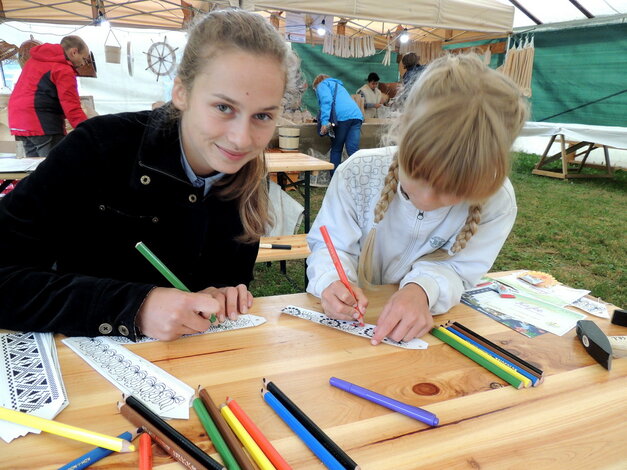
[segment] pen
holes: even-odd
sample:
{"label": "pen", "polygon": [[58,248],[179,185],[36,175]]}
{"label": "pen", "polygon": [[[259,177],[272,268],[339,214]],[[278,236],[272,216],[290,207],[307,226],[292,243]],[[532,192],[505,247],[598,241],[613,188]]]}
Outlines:
{"label": "pen", "polygon": [[[347,277],[329,234],[326,226],[321,226],[320,230],[333,262],[342,283],[349,291],[353,297],[357,300],[357,296],[355,294]],[[359,314],[359,321],[360,327],[364,325],[363,319],[364,315],[358,307],[356,309]]]}
{"label": "pen", "polygon": [[[144,243],[140,241],[135,246],[138,251],[168,280],[173,287],[186,292],[191,292],[179,278],[155,255]],[[217,318],[213,313],[210,318],[211,323],[215,322]]]}
{"label": "pen", "polygon": [[258,248],[273,249],[278,249],[291,250],[293,246],[284,244],[278,244],[260,243]]}
{"label": "pen", "polygon": [[436,426],[440,423],[436,415],[426,410],[400,402],[391,398],[337,378],[331,377],[329,381],[331,385],[350,393],[378,404],[387,408],[423,422],[431,426]]}

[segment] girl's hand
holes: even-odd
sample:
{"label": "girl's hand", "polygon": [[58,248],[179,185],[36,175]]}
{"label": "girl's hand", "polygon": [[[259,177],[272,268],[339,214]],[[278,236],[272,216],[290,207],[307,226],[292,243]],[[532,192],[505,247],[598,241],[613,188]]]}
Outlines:
{"label": "girl's hand", "polygon": [[322,293],[321,298],[322,306],[325,314],[332,318],[348,321],[353,321],[359,319],[358,307],[364,314],[369,301],[361,289],[355,286],[351,286],[357,298],[353,297],[350,292],[340,280],[331,283]]}
{"label": "girl's hand", "polygon": [[326,135],[328,132],[328,125],[322,125],[320,128],[320,135]]}
{"label": "girl's hand", "polygon": [[191,334],[206,331],[211,325],[210,318],[212,314],[217,314],[220,309],[220,303],[215,299],[205,294],[185,292],[174,288],[158,288],[154,289],[147,295],[138,313],[135,322],[142,334],[158,339],[168,341],[174,340],[185,334]]}
{"label": "girl's hand", "polygon": [[429,308],[427,295],[419,285],[414,283],[409,283],[394,294],[386,304],[378,320],[372,340],[373,346],[379,343],[386,337],[395,341],[409,341],[414,338],[422,336],[432,329],[433,321]]}
{"label": "girl's hand", "polygon": [[227,319],[234,321],[238,319],[239,314],[247,314],[249,309],[253,303],[253,297],[244,284],[241,284],[235,287],[225,287],[221,288],[209,287],[199,292],[201,293],[208,294],[218,301],[220,306],[217,317],[220,324]]}

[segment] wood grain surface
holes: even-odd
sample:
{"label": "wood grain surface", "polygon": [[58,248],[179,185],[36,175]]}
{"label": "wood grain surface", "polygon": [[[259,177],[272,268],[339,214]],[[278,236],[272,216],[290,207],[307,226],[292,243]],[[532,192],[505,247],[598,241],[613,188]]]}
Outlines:
{"label": "wood grain surface", "polygon": [[307,154],[299,153],[280,153],[266,152],[265,154],[267,167],[269,172],[282,172],[328,170],[334,168],[333,164],[327,161],[316,158]]}
{"label": "wood grain surface", "polygon": [[[454,319],[544,370],[546,379],[539,387],[517,390],[429,334],[423,338],[431,344],[427,350],[406,350],[383,344],[373,348],[367,340],[301,319],[280,314],[280,309],[289,304],[321,311],[319,300],[304,293],[255,299],[252,313],[267,317],[267,323],[258,327],[171,341],[129,345],[130,349],[193,387],[204,386],[219,404],[229,396],[235,399],[295,470],[325,469],[322,464],[261,399],[260,392],[264,376],[273,381],[360,465],[361,469],[612,469],[627,468],[627,359],[615,359],[610,373],[597,364],[584,350],[573,330],[563,337],[546,334],[531,340],[463,305],[435,318],[437,324]],[[120,392],[62,343],[58,342],[59,358],[71,405],[58,415],[56,420],[116,436],[131,427],[116,410]],[[90,450],[90,446],[55,436],[30,434],[9,444],[0,441],[0,468],[55,469]],[[434,428],[329,386],[328,380],[333,375],[410,404],[428,409],[439,417],[441,426]],[[189,420],[170,420],[170,424],[215,458],[220,459],[193,410]],[[137,469],[138,453],[113,455],[90,467],[96,469]],[[366,320],[373,323],[394,287],[387,286],[371,294]],[[153,466],[160,469],[184,468],[156,447]],[[610,335],[625,334],[626,329],[594,317],[600,328]]]}

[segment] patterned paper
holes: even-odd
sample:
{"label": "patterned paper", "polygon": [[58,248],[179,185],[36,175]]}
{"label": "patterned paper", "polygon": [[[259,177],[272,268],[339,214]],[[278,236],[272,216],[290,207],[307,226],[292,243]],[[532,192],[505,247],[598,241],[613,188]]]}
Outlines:
{"label": "patterned paper", "polygon": [[161,417],[185,419],[189,419],[189,408],[193,399],[194,391],[191,387],[169,374],[157,366],[135,354],[123,346],[107,338],[101,337],[92,338],[82,337],[74,337],[61,340],[97,371],[125,394],[132,395]]}
{"label": "patterned paper", "polygon": [[[296,317],[301,318],[348,333],[366,338],[371,339],[374,333],[375,325],[367,324],[361,326],[356,322],[352,322],[333,319],[319,312],[314,311],[294,306],[288,306],[282,309],[282,312]],[[427,349],[428,343],[420,339],[415,338],[407,342],[397,342],[384,337],[383,342],[390,345],[407,349]]]}
{"label": "patterned paper", "polygon": [[[53,419],[68,403],[67,397],[62,379],[56,354],[56,347],[51,333],[0,333],[0,371],[7,379],[0,381],[0,406],[31,414],[42,418]],[[2,421],[0,425],[0,436],[7,442],[28,432],[40,432],[31,428]]]}
{"label": "patterned paper", "polygon": [[[244,315],[240,315],[236,321],[232,321],[227,319],[224,323],[212,326],[207,330],[203,332],[189,335],[184,335],[184,337],[208,334],[219,333],[232,330],[258,326],[266,322],[265,318],[260,316],[249,314]],[[111,337],[107,336],[108,339],[120,344],[127,344],[134,342],[123,336],[113,336]],[[149,337],[143,337],[135,342],[140,343],[158,341],[157,339]]]}

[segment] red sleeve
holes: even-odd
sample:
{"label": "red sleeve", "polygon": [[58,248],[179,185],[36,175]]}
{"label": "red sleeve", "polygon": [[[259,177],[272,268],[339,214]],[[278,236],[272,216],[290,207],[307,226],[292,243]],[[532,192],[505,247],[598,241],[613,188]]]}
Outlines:
{"label": "red sleeve", "polygon": [[52,71],[52,80],[57,89],[59,100],[65,115],[73,128],[76,128],[82,122],[88,118],[82,109],[78,93],[76,76],[72,68],[68,66]]}

